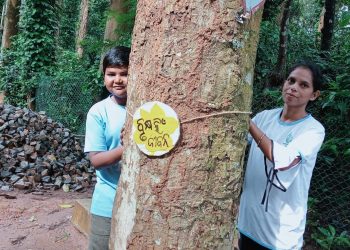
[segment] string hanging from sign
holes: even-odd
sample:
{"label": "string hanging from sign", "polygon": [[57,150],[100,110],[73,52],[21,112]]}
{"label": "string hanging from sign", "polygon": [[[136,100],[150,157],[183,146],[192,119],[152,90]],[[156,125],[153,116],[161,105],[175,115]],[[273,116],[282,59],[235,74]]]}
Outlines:
{"label": "string hanging from sign", "polygon": [[[193,121],[207,118],[216,116],[220,116],[234,114],[248,114],[248,115],[252,114],[252,112],[246,111],[222,111],[224,112],[220,112],[212,114],[211,114],[195,117],[190,119],[186,119],[186,120],[180,122],[181,124],[188,123]],[[133,119],[133,116],[126,107],[127,114],[128,113]]]}

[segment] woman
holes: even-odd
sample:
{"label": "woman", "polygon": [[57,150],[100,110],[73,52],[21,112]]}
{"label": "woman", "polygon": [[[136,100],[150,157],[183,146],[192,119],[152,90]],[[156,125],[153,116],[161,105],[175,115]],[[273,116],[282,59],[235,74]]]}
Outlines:
{"label": "woman", "polygon": [[256,115],[249,123],[250,140],[253,139],[249,155],[239,210],[238,227],[240,234],[240,249],[301,249],[303,242],[303,235],[305,228],[308,193],[313,169],[315,165],[317,154],[322,144],[325,134],[324,127],[305,110],[310,100],[314,101],[319,96],[322,83],[322,76],[318,67],[310,63],[300,63],[292,67],[283,87],[282,92],[284,107],[271,110],[266,110]]}

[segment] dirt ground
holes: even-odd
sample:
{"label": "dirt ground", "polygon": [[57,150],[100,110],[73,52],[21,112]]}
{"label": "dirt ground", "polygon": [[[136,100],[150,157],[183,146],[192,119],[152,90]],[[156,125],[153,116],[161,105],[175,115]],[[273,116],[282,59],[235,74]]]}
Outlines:
{"label": "dirt ground", "polygon": [[34,193],[26,193],[20,190],[16,190],[7,192],[0,191],[0,250],[54,250],[58,249],[63,250],[69,249],[82,250],[87,249],[87,238],[75,228],[71,222],[72,213],[75,199],[91,198],[92,194],[91,190],[82,193],[74,192],[70,192],[66,193],[61,190],[55,191],[46,191]]}
{"label": "dirt ground", "polygon": [[[91,198],[92,194],[92,189],[82,193],[74,192],[70,192],[66,193],[61,190],[55,191],[41,191],[44,193],[26,193],[20,190],[16,190],[7,192],[0,191],[0,250],[68,250],[72,249],[77,250],[86,250],[88,243],[87,238],[72,225],[71,218],[74,204],[76,199]],[[308,245],[303,248],[305,250],[318,250],[316,246]]]}

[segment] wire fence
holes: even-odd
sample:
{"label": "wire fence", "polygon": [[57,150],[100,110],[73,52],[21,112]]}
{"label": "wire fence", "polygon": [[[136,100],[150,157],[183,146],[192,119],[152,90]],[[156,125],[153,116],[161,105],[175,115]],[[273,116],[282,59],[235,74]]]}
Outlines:
{"label": "wire fence", "polygon": [[54,80],[50,77],[45,77],[45,76],[40,79],[36,92],[36,109],[39,111],[45,111],[47,115],[66,126],[72,131],[78,135],[85,135],[85,125],[86,115],[89,109],[97,100],[99,93],[94,93],[90,90],[86,89],[86,85],[82,81],[82,77],[77,76],[75,79],[71,79],[63,84]]}
{"label": "wire fence", "polygon": [[[318,156],[318,160],[315,168],[311,183],[309,199],[309,208],[307,222],[309,228],[313,226],[320,227],[335,226],[337,233],[345,231],[350,232],[350,163],[345,161],[340,157],[334,159],[330,162],[326,155],[321,150]],[[85,121],[86,115],[89,109],[97,100],[98,93],[94,93],[83,88],[83,85],[79,78],[67,82],[63,85],[54,82],[49,78],[43,78],[39,84],[37,91],[37,98],[36,100],[37,110],[44,111],[52,118],[62,123],[78,134],[85,135]],[[257,90],[254,95],[252,108],[254,113],[279,106],[282,104],[279,91],[272,91],[267,94]],[[328,121],[324,122],[320,107],[311,107],[311,113],[326,127],[326,136],[325,141],[331,138],[342,136],[339,132],[339,125]],[[349,127],[350,124],[343,124],[342,127]]]}

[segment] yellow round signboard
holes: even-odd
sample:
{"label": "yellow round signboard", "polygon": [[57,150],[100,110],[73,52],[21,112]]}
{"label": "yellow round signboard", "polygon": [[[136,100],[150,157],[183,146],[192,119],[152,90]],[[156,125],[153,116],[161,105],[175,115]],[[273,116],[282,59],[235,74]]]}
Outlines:
{"label": "yellow round signboard", "polygon": [[133,138],[141,151],[147,155],[154,156],[159,156],[168,153],[176,144],[180,135],[180,124],[176,113],[171,107],[163,103],[156,101],[152,102],[147,102],[137,109],[133,117],[133,125],[132,132]]}

